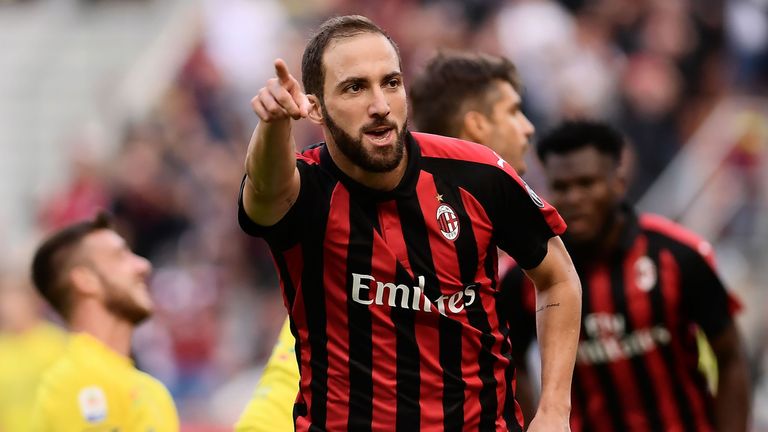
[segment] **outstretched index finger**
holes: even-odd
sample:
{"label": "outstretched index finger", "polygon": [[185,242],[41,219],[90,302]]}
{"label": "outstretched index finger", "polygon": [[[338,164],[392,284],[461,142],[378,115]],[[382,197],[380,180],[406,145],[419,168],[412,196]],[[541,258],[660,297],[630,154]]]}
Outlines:
{"label": "outstretched index finger", "polygon": [[293,76],[291,76],[287,66],[283,59],[276,59],[274,64],[275,68],[276,75],[282,85],[291,84]]}
{"label": "outstretched index finger", "polygon": [[276,75],[280,83],[291,95],[298,106],[300,113],[300,117],[306,117],[311,107],[307,96],[302,92],[297,80],[291,75],[284,60],[277,58],[274,63]]}

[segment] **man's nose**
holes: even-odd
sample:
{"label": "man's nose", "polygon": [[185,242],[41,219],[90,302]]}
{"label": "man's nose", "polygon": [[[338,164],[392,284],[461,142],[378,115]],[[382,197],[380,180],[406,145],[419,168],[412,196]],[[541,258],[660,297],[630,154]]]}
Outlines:
{"label": "man's nose", "polygon": [[526,136],[530,138],[535,132],[535,128],[534,126],[527,117],[523,113],[524,123],[524,129]]}
{"label": "man's nose", "polygon": [[150,274],[152,270],[152,265],[150,261],[143,257],[136,255],[136,259],[138,260],[137,265],[139,271],[142,275],[146,276]]}
{"label": "man's nose", "polygon": [[369,116],[374,117],[386,117],[390,112],[390,106],[388,101],[384,93],[381,88],[375,87],[372,93],[372,100],[369,106],[368,111]]}
{"label": "man's nose", "polygon": [[564,202],[570,205],[578,205],[583,201],[584,197],[583,189],[579,187],[571,187],[566,190],[564,194],[563,193]]}

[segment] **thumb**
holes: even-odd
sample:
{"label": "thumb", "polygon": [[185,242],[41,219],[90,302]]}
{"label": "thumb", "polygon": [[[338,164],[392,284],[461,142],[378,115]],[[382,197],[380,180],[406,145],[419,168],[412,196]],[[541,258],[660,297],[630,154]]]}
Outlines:
{"label": "thumb", "polygon": [[307,117],[312,107],[312,105],[307,96],[303,93],[299,91],[298,95],[294,96],[296,102],[299,108],[302,117]]}

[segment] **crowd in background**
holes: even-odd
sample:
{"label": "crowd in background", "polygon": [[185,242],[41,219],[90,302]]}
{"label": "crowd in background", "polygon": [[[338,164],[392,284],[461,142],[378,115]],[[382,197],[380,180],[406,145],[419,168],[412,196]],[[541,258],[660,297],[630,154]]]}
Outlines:
{"label": "crowd in background", "polygon": [[[256,121],[248,102],[272,71],[272,59],[281,55],[298,77],[301,50],[311,28],[331,14],[365,14],[391,33],[400,48],[407,82],[438,48],[480,51],[506,55],[518,65],[525,87],[525,112],[541,132],[563,119],[584,116],[608,120],[622,128],[634,143],[634,179],[630,194],[635,201],[645,192],[720,100],[733,92],[766,93],[768,89],[768,47],[755,46],[754,35],[729,34],[726,22],[741,19],[737,7],[750,7],[750,1],[725,3],[684,0],[451,0],[325,1],[228,0],[203,3],[205,30],[173,84],[151,113],[126,125],[120,149],[106,164],[81,151],[73,155],[70,181],[51,196],[40,197],[39,222],[42,232],[91,215],[96,208],[111,209],[121,230],[137,253],[149,258],[155,267],[150,285],[158,307],[154,318],[140,329],[134,341],[137,364],[167,384],[177,402],[184,423],[229,424],[244,407],[285,315],[276,275],[265,243],[243,235],[236,223],[236,199],[242,177],[245,148]],[[751,170],[766,141],[765,134],[733,162]],[[302,146],[322,139],[318,130],[306,124],[296,124],[297,143]],[[541,185],[540,175],[534,168],[529,181]]]}

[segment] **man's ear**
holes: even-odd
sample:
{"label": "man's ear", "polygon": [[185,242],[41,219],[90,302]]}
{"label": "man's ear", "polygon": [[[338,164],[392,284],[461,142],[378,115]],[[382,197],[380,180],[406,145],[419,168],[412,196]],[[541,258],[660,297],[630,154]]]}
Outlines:
{"label": "man's ear", "polygon": [[85,265],[74,265],[69,271],[67,276],[70,280],[71,285],[78,294],[87,296],[98,295],[100,288],[100,282],[95,272],[90,268]]}
{"label": "man's ear", "polygon": [[470,110],[463,115],[462,122],[462,129],[459,138],[482,144],[486,141],[490,128],[490,124],[486,116],[478,111]]}
{"label": "man's ear", "polygon": [[324,125],[323,111],[321,107],[320,101],[318,97],[312,94],[308,94],[307,97],[310,103],[310,109],[308,115],[308,119],[312,122],[318,125]]}

